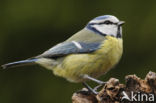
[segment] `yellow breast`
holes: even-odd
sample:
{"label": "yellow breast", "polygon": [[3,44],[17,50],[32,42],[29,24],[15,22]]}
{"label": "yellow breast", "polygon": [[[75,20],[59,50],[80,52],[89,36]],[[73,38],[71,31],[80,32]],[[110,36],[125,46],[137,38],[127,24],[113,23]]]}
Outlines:
{"label": "yellow breast", "polygon": [[83,74],[87,74],[90,76],[95,78],[105,73],[109,70],[116,64],[117,64],[121,57],[123,49],[122,44],[122,39],[118,39],[114,37],[108,36],[106,36],[106,41],[105,39],[101,45],[100,49],[92,53],[86,54],[73,54],[66,56],[61,64],[58,65],[54,68],[53,69],[54,74],[60,76],[64,77],[65,78],[70,81],[75,82],[81,82],[85,80],[81,77]]}

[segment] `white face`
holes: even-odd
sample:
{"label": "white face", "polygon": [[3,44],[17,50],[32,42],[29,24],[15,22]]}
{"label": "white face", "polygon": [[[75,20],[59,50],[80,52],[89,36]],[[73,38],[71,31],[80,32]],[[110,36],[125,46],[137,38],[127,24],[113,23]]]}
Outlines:
{"label": "white face", "polygon": [[119,26],[119,22],[121,22],[114,16],[108,15],[104,15],[106,16],[101,16],[96,18],[92,20],[88,23],[87,28],[88,28],[93,31],[99,33],[106,35],[110,35],[116,37],[117,37],[118,32],[119,33],[122,33],[122,29],[120,24]]}
{"label": "white face", "polygon": [[96,28],[96,29],[104,34],[111,35],[115,36],[117,32],[117,28],[119,28],[115,25],[107,25],[103,24],[101,25],[93,25],[92,27]]}

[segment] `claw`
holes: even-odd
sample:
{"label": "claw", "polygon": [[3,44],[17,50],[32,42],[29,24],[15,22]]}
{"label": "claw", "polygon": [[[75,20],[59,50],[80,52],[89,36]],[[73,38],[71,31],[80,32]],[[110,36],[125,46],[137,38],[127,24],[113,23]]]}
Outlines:
{"label": "claw", "polygon": [[96,91],[101,87],[103,87],[106,83],[105,81],[104,83],[97,86],[92,89]]}
{"label": "claw", "polygon": [[98,92],[91,88],[87,83],[83,82],[83,85],[87,88],[89,92],[95,95],[99,94],[98,93]]}

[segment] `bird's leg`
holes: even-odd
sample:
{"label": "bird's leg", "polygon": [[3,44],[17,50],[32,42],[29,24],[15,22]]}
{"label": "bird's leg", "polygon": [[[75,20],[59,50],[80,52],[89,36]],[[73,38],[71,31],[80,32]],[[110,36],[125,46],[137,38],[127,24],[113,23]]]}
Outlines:
{"label": "bird's leg", "polygon": [[106,84],[101,84],[103,85],[98,85],[92,89],[95,91],[99,90],[97,89],[99,88],[105,85]]}
{"label": "bird's leg", "polygon": [[83,75],[83,78],[86,79],[93,81],[99,84],[98,86],[94,87],[94,89],[92,90],[97,91],[97,89],[105,85],[107,83],[105,82],[101,81],[87,75]]}
{"label": "bird's leg", "polygon": [[86,79],[93,81],[99,84],[99,85],[103,85],[107,83],[102,81],[101,81],[89,76],[85,74],[84,76],[83,74],[83,78]]}
{"label": "bird's leg", "polygon": [[97,92],[93,89],[85,82],[83,82],[83,85],[87,88],[89,92],[94,93],[92,94],[97,95],[99,93]]}
{"label": "bird's leg", "polygon": [[88,90],[89,91],[94,94],[97,95],[98,94],[97,89],[105,85],[107,83],[102,81],[101,81],[89,76],[85,74],[85,75],[82,76],[84,79],[93,81],[99,84],[99,85],[92,89],[86,82],[83,82],[83,84]]}

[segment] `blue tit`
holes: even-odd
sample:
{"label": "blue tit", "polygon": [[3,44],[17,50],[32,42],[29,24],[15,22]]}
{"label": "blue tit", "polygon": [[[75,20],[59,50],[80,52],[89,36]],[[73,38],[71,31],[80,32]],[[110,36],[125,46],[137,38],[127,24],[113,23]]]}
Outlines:
{"label": "blue tit", "polygon": [[35,57],[30,58],[25,60],[14,62],[2,65],[3,69],[7,68],[25,65],[34,64],[38,64],[50,70],[52,70],[55,75],[58,76],[62,77],[68,80],[68,81],[77,83],[80,82],[84,82],[87,80],[92,80],[99,83],[101,82],[96,79],[94,79],[104,74],[118,63],[122,55],[123,51],[122,29],[121,25],[125,23],[123,21],[119,21],[119,19],[114,16],[110,15],[104,15],[95,18],[88,23],[84,28],[63,42],[56,45],[51,48],[43,53]]}

